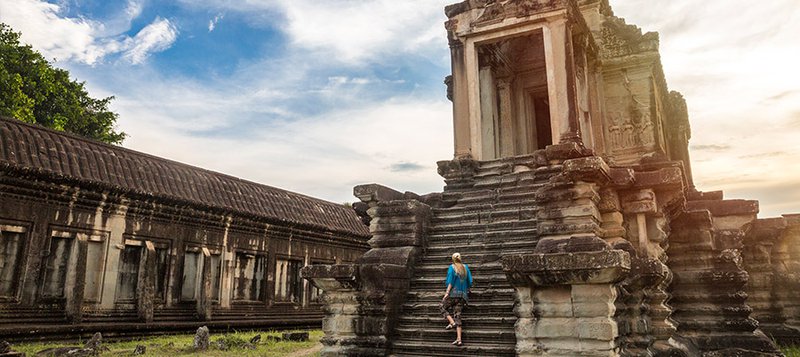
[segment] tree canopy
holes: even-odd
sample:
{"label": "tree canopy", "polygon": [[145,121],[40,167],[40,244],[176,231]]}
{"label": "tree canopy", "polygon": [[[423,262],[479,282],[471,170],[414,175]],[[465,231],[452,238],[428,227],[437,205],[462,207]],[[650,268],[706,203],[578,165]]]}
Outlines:
{"label": "tree canopy", "polygon": [[113,144],[121,144],[126,137],[125,133],[114,129],[118,114],[107,108],[113,97],[98,99],[90,97],[85,87],[85,82],[71,81],[69,72],[63,69],[56,68],[31,46],[19,43],[21,34],[13,31],[8,25],[0,23],[0,115],[13,117],[25,122],[38,124],[58,130],[70,132],[89,138]]}

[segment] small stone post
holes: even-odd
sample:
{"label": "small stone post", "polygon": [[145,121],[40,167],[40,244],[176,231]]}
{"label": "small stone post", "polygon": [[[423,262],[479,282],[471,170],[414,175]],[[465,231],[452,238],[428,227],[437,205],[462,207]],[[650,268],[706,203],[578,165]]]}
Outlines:
{"label": "small stone post", "polygon": [[545,254],[511,255],[503,257],[503,268],[510,281],[517,291],[517,302],[516,311],[518,318],[515,328],[517,336],[517,354],[522,357],[529,356],[616,356],[618,329],[614,316],[616,309],[617,290],[614,284],[623,279],[630,269],[630,257],[628,253],[620,250],[604,250],[606,251]]}

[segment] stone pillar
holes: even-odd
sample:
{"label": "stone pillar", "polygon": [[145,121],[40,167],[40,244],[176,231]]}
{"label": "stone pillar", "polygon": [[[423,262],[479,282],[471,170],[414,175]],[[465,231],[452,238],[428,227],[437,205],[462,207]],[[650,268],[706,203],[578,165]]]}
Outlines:
{"label": "stone pillar", "polygon": [[[509,280],[516,290],[517,305],[515,309],[518,319],[515,326],[518,356],[618,356],[616,340],[618,336],[618,327],[614,319],[617,294],[616,283],[625,277],[630,269],[630,257],[627,252],[616,250],[547,254],[509,255],[503,257],[503,268]],[[565,250],[580,249],[582,245],[568,245]]]}
{"label": "stone pillar", "polygon": [[448,21],[445,25],[448,31],[448,38],[451,54],[452,88],[453,115],[454,129],[455,158],[465,158],[471,156],[471,141],[469,103],[468,94],[469,90],[466,71],[464,43],[458,38],[455,32],[456,21]]}
{"label": "stone pillar", "polygon": [[154,244],[150,241],[144,241],[144,248],[142,256],[140,260],[140,272],[138,277],[136,297],[137,295],[137,315],[140,321],[148,323],[153,322],[154,314],[155,283],[156,253]]}
{"label": "stone pillar", "polygon": [[77,324],[82,322],[83,316],[83,305],[85,289],[86,265],[87,252],[88,248],[87,236],[83,234],[78,234],[75,239],[75,246],[72,252],[73,256],[70,260],[76,262],[74,266],[70,268],[67,273],[68,277],[65,286],[65,312],[66,316],[71,323]]}
{"label": "stone pillar", "polygon": [[196,310],[199,317],[202,321],[209,321],[212,317],[212,286],[210,257],[211,255],[207,247],[202,247],[202,269],[197,300],[196,301]]}
{"label": "stone pillar", "polygon": [[560,143],[569,142],[581,143],[577,110],[577,97],[575,64],[573,52],[571,24],[567,18],[560,18],[550,22],[545,28],[545,51],[548,76],[548,86],[550,102],[553,139]]}
{"label": "stone pillar", "polygon": [[369,242],[371,249],[351,265],[313,265],[302,268],[301,275],[322,291],[323,310],[326,315],[323,321],[324,332],[322,356],[386,356],[391,342],[390,338],[396,326],[400,310],[409,288],[409,283],[417,257],[426,244],[425,239],[430,222],[431,211],[429,206],[417,200],[418,196],[411,193],[401,193],[378,184],[357,186],[354,190],[354,195],[370,207],[367,211],[371,217],[370,226],[372,237]]}

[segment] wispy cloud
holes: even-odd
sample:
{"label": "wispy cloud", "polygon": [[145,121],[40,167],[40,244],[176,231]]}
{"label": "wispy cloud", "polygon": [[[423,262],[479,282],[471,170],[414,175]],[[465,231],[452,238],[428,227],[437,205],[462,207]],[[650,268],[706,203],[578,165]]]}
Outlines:
{"label": "wispy cloud", "polygon": [[216,27],[218,22],[224,18],[224,14],[217,14],[213,19],[209,20],[208,27],[208,32],[210,32],[214,31]]}
{"label": "wispy cloud", "polygon": [[156,18],[153,22],[145,27],[134,37],[128,41],[125,52],[124,57],[134,64],[141,64],[153,53],[159,52],[167,49],[176,41],[178,34],[178,29],[168,19]]}
{"label": "wispy cloud", "polygon": [[698,151],[713,151],[717,152],[721,151],[725,151],[729,150],[732,146],[725,144],[710,144],[702,145],[704,144],[699,144],[697,145],[693,145],[692,144],[691,149]]}
{"label": "wispy cloud", "polygon": [[423,170],[427,168],[427,166],[412,162],[406,162],[404,161],[393,164],[389,166],[389,170],[393,172],[410,172]]}

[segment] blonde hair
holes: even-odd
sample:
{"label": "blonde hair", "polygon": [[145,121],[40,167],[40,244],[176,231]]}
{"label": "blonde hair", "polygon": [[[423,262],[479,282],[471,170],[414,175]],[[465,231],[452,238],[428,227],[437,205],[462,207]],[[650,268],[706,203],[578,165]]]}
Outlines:
{"label": "blonde hair", "polygon": [[455,253],[452,255],[452,259],[455,270],[458,276],[463,279],[466,275],[466,271],[465,267],[462,262],[460,253]]}

